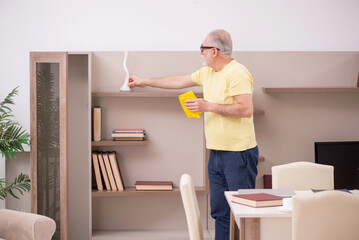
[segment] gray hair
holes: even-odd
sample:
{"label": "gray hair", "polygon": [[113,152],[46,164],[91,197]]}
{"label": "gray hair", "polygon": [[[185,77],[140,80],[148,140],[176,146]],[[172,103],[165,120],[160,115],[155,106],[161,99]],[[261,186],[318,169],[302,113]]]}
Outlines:
{"label": "gray hair", "polygon": [[220,49],[220,53],[221,53],[224,55],[231,56],[232,52],[232,42],[231,35],[226,31],[222,29],[218,29],[213,31],[212,31],[207,35],[211,38],[208,40],[212,43],[211,44]]}

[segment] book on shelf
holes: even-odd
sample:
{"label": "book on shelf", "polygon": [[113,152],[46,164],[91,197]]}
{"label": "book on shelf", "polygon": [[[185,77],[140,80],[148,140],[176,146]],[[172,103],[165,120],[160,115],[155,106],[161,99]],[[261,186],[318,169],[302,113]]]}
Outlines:
{"label": "book on shelf", "polygon": [[97,152],[92,152],[92,155],[93,169],[96,181],[97,189],[101,191],[103,190],[103,186],[101,177],[101,173],[100,170],[98,157]]}
{"label": "book on shelf", "polygon": [[116,129],[112,132],[117,133],[143,133],[146,131],[143,129]]}
{"label": "book on shelf", "polygon": [[121,191],[125,190],[125,187],[116,155],[116,152],[106,152],[92,151],[93,169],[93,178],[95,178],[96,185],[97,190],[101,191],[103,190],[114,191],[118,190]]}
{"label": "book on shelf", "polygon": [[142,137],[142,138],[146,135],[143,133],[114,133],[113,131],[112,136],[112,138],[130,137]]}
{"label": "book on shelf", "polygon": [[135,186],[137,191],[172,191],[173,189],[173,182],[171,181],[136,181]]}
{"label": "book on shelf", "polygon": [[129,141],[134,140],[138,141],[140,140],[144,140],[146,134],[144,129],[115,129],[114,131],[113,129],[111,136],[113,140],[118,141]]}
{"label": "book on shelf", "polygon": [[278,206],[282,206],[283,202],[283,197],[265,193],[254,193],[252,194],[238,194],[232,195],[232,202],[238,203],[244,205],[252,207],[267,207]]}
{"label": "book on shelf", "polygon": [[98,158],[100,165],[100,167],[103,179],[105,183],[106,190],[111,190],[111,187],[107,173],[106,167],[104,161],[102,153],[98,152],[97,153]]}
{"label": "book on shelf", "polygon": [[109,152],[108,157],[109,155],[110,162],[112,169],[114,177],[116,183],[117,189],[121,191],[125,190],[125,186],[123,182],[123,180],[120,169],[117,159],[116,154],[116,152],[112,151],[113,152]]}
{"label": "book on shelf", "polygon": [[94,169],[93,162],[92,153],[91,155],[91,189],[95,189],[98,190],[96,180]]}
{"label": "book on shelf", "polygon": [[102,108],[98,106],[94,106],[92,109],[92,140],[95,141],[101,141],[102,139]]}
{"label": "book on shelf", "polygon": [[114,141],[139,141],[144,140],[144,137],[116,137],[112,138]]}
{"label": "book on shelf", "polygon": [[264,176],[263,174],[264,189],[272,189],[272,175],[270,174],[265,174]]}
{"label": "book on shelf", "polygon": [[116,184],[112,169],[110,162],[109,155],[109,153],[107,152],[103,152],[101,153],[105,164],[106,169],[110,184],[112,192],[118,190]]}

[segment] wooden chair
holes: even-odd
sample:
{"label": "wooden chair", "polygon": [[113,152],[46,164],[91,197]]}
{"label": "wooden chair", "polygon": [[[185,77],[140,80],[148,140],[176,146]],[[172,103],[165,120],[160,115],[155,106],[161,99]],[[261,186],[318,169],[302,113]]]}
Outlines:
{"label": "wooden chair", "polygon": [[187,221],[188,228],[189,232],[190,240],[203,240],[203,231],[202,226],[199,209],[196,195],[193,183],[191,176],[187,174],[183,174],[181,177],[180,184],[180,190],[183,203]]}
{"label": "wooden chair", "polygon": [[338,191],[324,191],[309,195],[297,196],[293,197],[292,228],[292,240],[336,240],[340,239],[351,240],[359,240],[359,196],[344,192]]}
{"label": "wooden chair", "polygon": [[286,164],[272,167],[272,189],[285,189],[302,190],[319,189],[321,190],[325,189],[330,190],[334,189],[334,167],[332,166],[319,164],[308,162],[296,162],[292,163]]}

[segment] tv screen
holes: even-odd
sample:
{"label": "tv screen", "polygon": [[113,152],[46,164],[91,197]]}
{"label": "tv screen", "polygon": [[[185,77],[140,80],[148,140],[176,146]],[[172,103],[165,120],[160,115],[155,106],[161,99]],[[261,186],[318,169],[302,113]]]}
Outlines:
{"label": "tv screen", "polygon": [[330,165],[334,166],[334,189],[359,189],[359,141],[353,141],[351,142],[315,142],[315,163]]}

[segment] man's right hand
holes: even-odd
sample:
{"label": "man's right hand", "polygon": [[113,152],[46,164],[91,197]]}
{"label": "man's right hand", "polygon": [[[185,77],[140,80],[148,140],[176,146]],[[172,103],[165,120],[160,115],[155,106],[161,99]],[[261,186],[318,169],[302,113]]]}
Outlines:
{"label": "man's right hand", "polygon": [[147,83],[149,79],[143,78],[141,78],[137,76],[131,76],[129,77],[129,81],[128,85],[130,88],[137,87],[143,87],[148,86],[148,83]]}

